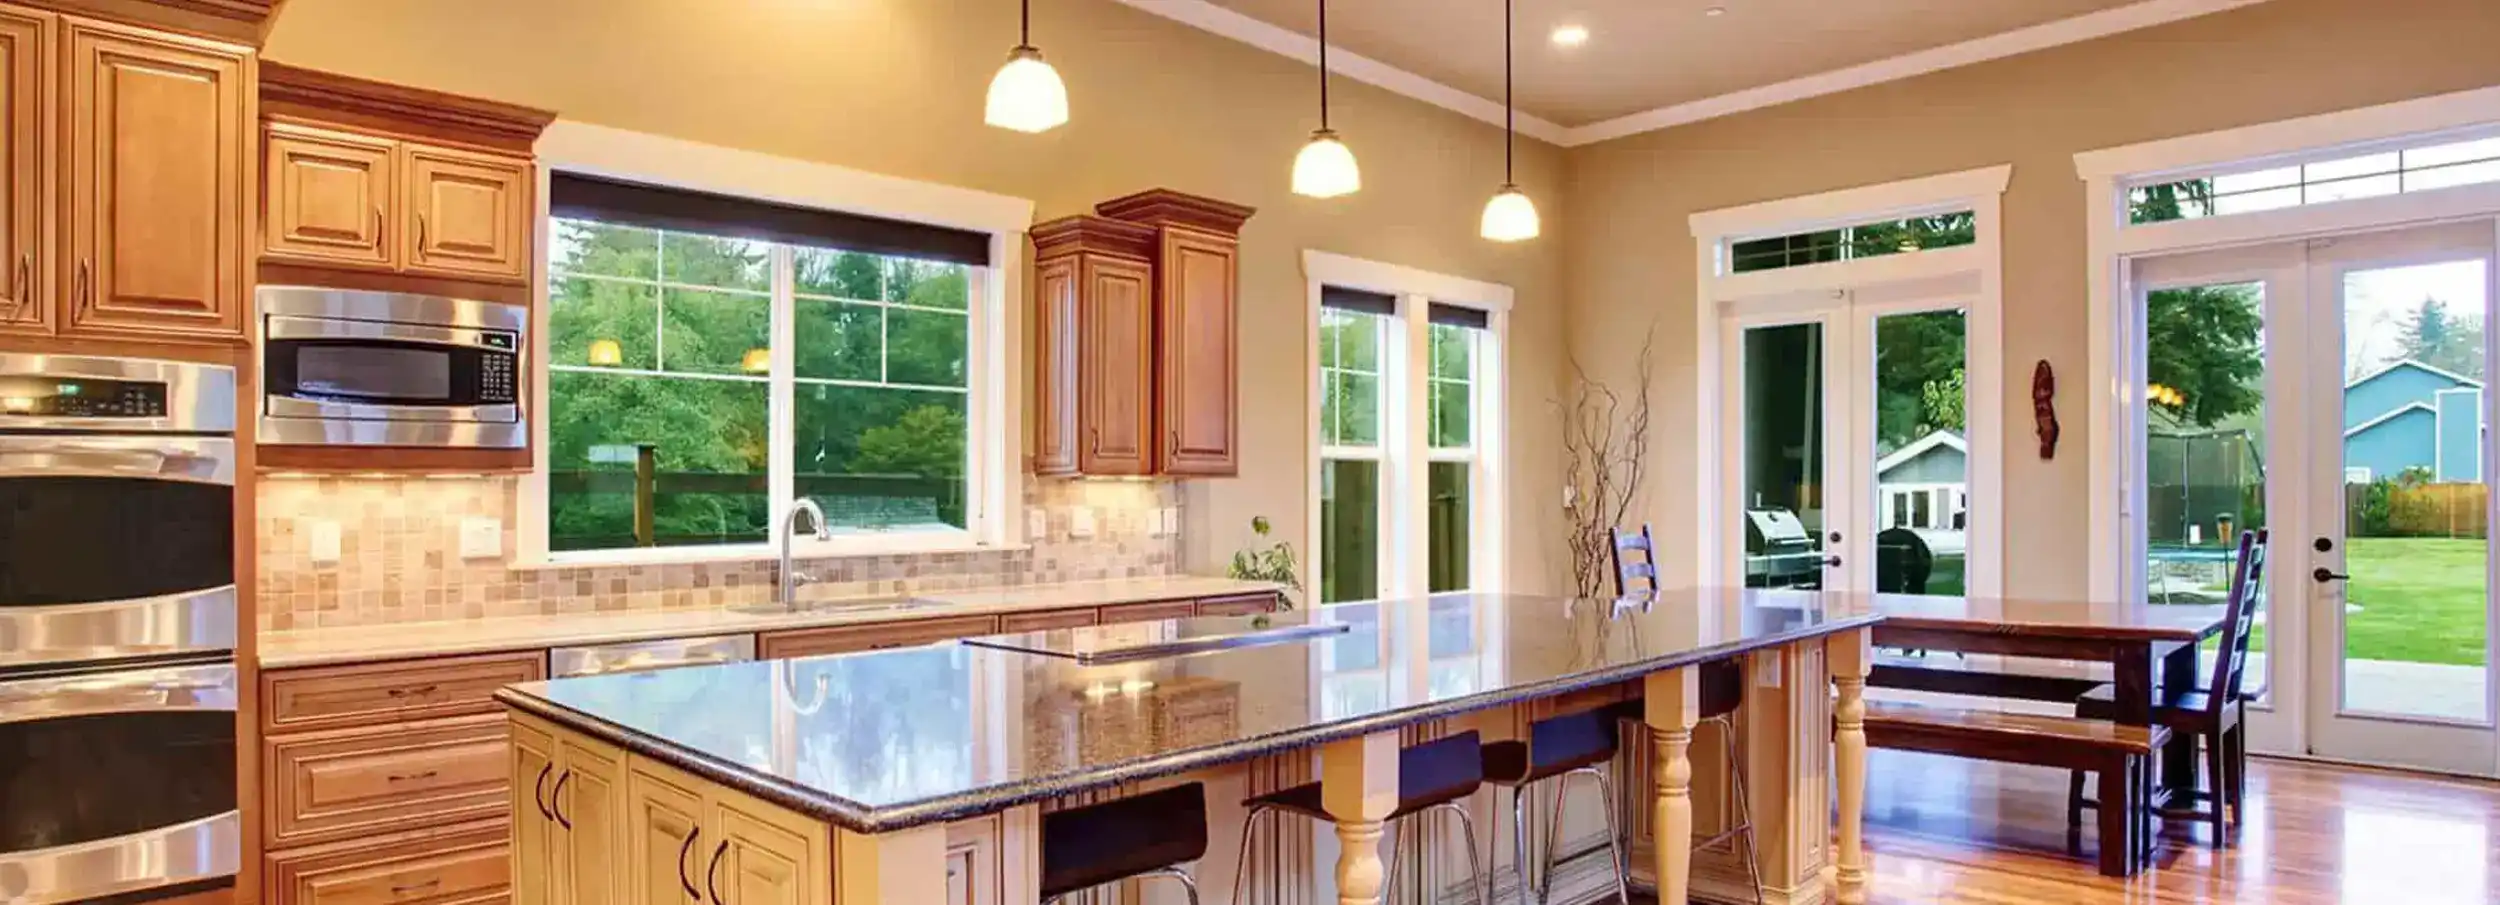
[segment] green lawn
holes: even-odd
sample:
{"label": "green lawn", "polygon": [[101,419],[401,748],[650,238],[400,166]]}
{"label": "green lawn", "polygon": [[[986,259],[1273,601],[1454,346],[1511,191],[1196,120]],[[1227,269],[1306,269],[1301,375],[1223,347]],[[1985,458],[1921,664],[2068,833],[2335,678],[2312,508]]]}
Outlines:
{"label": "green lawn", "polygon": [[[2485,658],[2485,542],[2479,539],[2394,538],[2356,538],[2349,541],[2347,562],[2351,576],[2347,599],[2362,609],[2347,615],[2347,652],[2352,658],[2481,666]],[[2307,589],[2307,576],[2285,576],[2275,584],[2284,592]],[[2252,637],[2252,649],[2262,650],[2265,638],[2263,625]]]}

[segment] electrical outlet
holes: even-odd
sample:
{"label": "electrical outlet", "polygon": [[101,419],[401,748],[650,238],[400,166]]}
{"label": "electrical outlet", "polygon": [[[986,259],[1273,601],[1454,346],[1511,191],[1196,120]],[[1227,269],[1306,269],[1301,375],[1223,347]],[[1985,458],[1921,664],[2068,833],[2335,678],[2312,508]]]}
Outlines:
{"label": "electrical outlet", "polygon": [[502,522],[493,518],[478,517],[462,519],[459,528],[459,554],[464,559],[474,559],[498,557],[502,556]]}
{"label": "electrical outlet", "polygon": [[1096,533],[1096,513],[1091,506],[1081,506],[1070,507],[1068,535],[1072,538],[1084,539],[1094,537]]}
{"label": "electrical outlet", "polygon": [[1031,507],[1027,509],[1025,530],[1027,542],[1039,542],[1047,539],[1049,531],[1048,511],[1041,507]]}
{"label": "electrical outlet", "polygon": [[1159,535],[1164,536],[1177,535],[1180,531],[1180,510],[1176,507],[1165,507],[1159,511]]}
{"label": "electrical outlet", "polygon": [[341,559],[341,528],[338,522],[326,519],[312,519],[307,521],[307,540],[309,557],[313,565],[336,565]]}

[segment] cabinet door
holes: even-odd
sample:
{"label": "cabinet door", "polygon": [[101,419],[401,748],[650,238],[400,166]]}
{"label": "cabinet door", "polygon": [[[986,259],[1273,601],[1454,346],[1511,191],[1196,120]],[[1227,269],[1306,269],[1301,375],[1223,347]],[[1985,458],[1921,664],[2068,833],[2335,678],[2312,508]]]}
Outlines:
{"label": "cabinet door", "polygon": [[1078,327],[1080,320],[1078,266],[1075,257],[1057,257],[1038,264],[1033,326],[1035,363],[1033,468],[1038,475],[1074,474],[1078,467],[1079,424],[1078,399],[1080,353]]}
{"label": "cabinet door", "polygon": [[562,789],[550,797],[561,831],[562,846],[558,860],[565,878],[559,905],[625,905],[629,898],[614,866],[624,861],[628,845],[625,814],[627,807],[624,753],[614,747],[567,734],[559,740],[561,768],[565,777]]}
{"label": "cabinet door", "polygon": [[696,850],[711,840],[703,830],[704,801],[696,783],[678,773],[638,760],[630,760],[626,780],[626,855],[620,872],[629,886],[624,900],[632,905],[691,905],[705,901],[699,883],[701,865]]}
{"label": "cabinet door", "polygon": [[50,294],[45,291],[49,270],[37,262],[50,260],[44,243],[50,224],[53,86],[52,43],[54,16],[32,11],[0,7],[0,139],[0,333],[48,334],[55,324]]}
{"label": "cabinet door", "polygon": [[275,122],[267,127],[265,166],[264,256],[318,264],[387,268],[395,262],[389,224],[397,207],[396,144],[387,140]]}
{"label": "cabinet door", "polygon": [[245,187],[251,143],[244,53],[240,49],[131,31],[100,23],[73,19],[68,29],[70,100],[67,166],[67,250],[60,277],[68,282],[66,332],[236,338],[243,336],[247,254]]}
{"label": "cabinet door", "polygon": [[558,745],[553,735],[535,720],[517,717],[510,719],[511,839],[511,892],[513,905],[557,905],[556,886],[563,870],[558,862],[556,825],[546,808],[546,792],[558,769]]}
{"label": "cabinet door", "polygon": [[1160,417],[1160,469],[1163,474],[1193,476],[1230,476],[1237,473],[1237,240],[1176,226],[1163,229],[1157,299],[1158,406]]}
{"label": "cabinet door", "polygon": [[831,843],[827,826],[719,787],[714,787],[713,826],[721,841],[715,843],[711,862],[706,865],[704,882],[709,901],[716,905],[829,905],[832,890]]}
{"label": "cabinet door", "polygon": [[946,875],[946,905],[1003,905],[1007,901],[999,835],[1000,816],[992,815],[947,825]]}
{"label": "cabinet door", "polygon": [[1152,472],[1152,269],[1143,262],[1089,255],[1084,258],[1081,295],[1080,421],[1086,432],[1079,445],[1079,470],[1086,475],[1142,475]]}
{"label": "cabinet door", "polygon": [[526,280],[531,166],[525,161],[411,144],[405,151],[407,207],[415,222],[402,263],[406,270],[460,277]]}

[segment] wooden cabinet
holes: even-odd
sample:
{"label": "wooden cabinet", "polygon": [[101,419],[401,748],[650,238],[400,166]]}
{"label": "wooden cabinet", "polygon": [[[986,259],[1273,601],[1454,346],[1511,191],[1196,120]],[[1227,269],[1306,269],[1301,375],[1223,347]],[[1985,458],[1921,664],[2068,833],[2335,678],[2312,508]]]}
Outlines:
{"label": "wooden cabinet", "polygon": [[999,622],[996,616],[968,616],[885,623],[794,630],[761,634],[758,639],[758,658],[770,660],[929,644],[959,638],[993,634],[999,631]]}
{"label": "wooden cabinet", "polygon": [[0,92],[0,333],[49,334],[56,324],[49,284],[52,256],[47,244],[54,210],[52,182],[56,130],[53,117],[57,17],[44,13],[0,7]]}
{"label": "wooden cabinet", "polygon": [[1191,617],[1197,615],[1197,602],[1193,600],[1173,600],[1115,605],[1102,607],[1100,611],[1101,623],[1108,624],[1154,621]]}
{"label": "wooden cabinet", "polygon": [[[702,841],[705,821],[704,785],[676,771],[629,758],[625,819],[627,847],[621,872],[629,887],[627,901],[636,905],[704,901],[695,867],[696,845]],[[524,874],[539,868],[523,867]]]}
{"label": "wooden cabinet", "polygon": [[391,726],[329,731],[274,738],[266,743],[265,836],[272,847],[329,841],[409,825],[449,823],[491,816],[505,807],[506,741],[504,720],[492,714]]}
{"label": "wooden cabinet", "polygon": [[531,275],[535,174],[532,146],[552,113],[276,64],[264,64],[261,81],[267,166],[261,256],[263,262],[438,279],[526,285]]}
{"label": "wooden cabinet", "polygon": [[67,229],[58,277],[69,287],[61,330],[74,334],[239,338],[244,332],[248,159],[251,136],[247,54],[241,50],[73,18],[67,23],[68,85],[66,158]]}
{"label": "wooden cabinet", "polygon": [[1000,619],[1000,632],[1005,633],[1016,633],[1088,626],[1098,623],[1098,611],[1094,607],[1026,613],[1004,614]]}
{"label": "wooden cabinet", "polygon": [[1264,593],[1235,595],[1202,599],[1198,601],[1198,614],[1202,616],[1231,616],[1265,614],[1275,612],[1280,602],[1280,594],[1273,592]]}
{"label": "wooden cabinet", "polygon": [[510,766],[511,862],[532,867],[514,872],[512,882],[513,905],[607,905],[628,902],[630,880],[613,871],[631,848],[626,756],[622,750],[520,713],[510,714],[511,750]]}
{"label": "wooden cabinet", "polygon": [[1033,464],[1036,474],[1224,476],[1238,472],[1238,233],[1253,209],[1158,189],[1097,205],[1097,215],[1064,218],[1034,227],[1038,286],[1035,305],[1036,417]]}
{"label": "wooden cabinet", "polygon": [[[628,758],[624,811],[626,843],[622,865],[611,863],[605,869],[623,876],[634,888],[628,901],[642,903],[698,901],[739,905],[825,905],[831,900],[831,830],[825,824],[638,757]],[[518,869],[525,874],[539,868],[525,866]]]}
{"label": "wooden cabinet", "polygon": [[485,905],[504,902],[513,894],[509,884],[512,864],[504,820],[494,819],[419,833],[369,837],[323,846],[292,850],[271,856],[264,877],[264,902],[300,905]]}
{"label": "wooden cabinet", "polygon": [[1004,815],[991,815],[948,825],[947,829],[945,905],[1005,905],[1008,901],[1001,831]]}
{"label": "wooden cabinet", "polygon": [[265,671],[261,674],[263,726],[273,735],[313,729],[374,725],[497,711],[490,695],[504,685],[545,679],[548,663],[544,651],[522,651],[415,660],[359,663]]}

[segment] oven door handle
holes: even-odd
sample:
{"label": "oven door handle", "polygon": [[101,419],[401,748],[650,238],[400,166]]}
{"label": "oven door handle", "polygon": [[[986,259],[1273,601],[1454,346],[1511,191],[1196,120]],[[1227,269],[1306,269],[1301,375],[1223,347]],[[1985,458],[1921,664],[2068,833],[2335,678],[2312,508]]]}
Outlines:
{"label": "oven door handle", "polygon": [[209,664],[75,676],[37,678],[0,683],[0,724],[106,713],[190,711],[230,712],[236,709],[237,685],[235,669],[231,664]]}
{"label": "oven door handle", "polygon": [[139,438],[79,437],[42,435],[0,437],[0,476],[140,477],[226,484],[233,483],[234,455],[232,440],[218,438]]}

